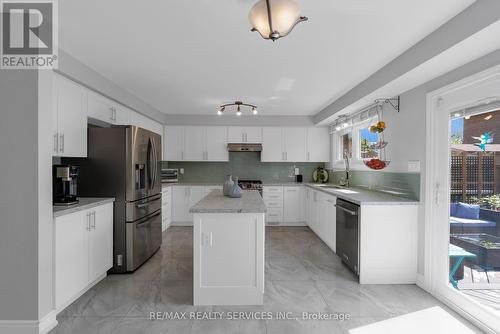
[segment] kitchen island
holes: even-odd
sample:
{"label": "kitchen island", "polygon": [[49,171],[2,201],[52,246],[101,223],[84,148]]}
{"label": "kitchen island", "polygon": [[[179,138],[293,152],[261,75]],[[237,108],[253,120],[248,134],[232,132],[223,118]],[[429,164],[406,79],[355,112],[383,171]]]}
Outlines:
{"label": "kitchen island", "polygon": [[264,269],[265,217],[266,207],[263,200],[258,191],[254,190],[243,191],[241,199],[224,197],[221,190],[214,190],[192,207],[189,212],[193,214],[194,234],[194,266],[193,270],[194,300],[194,305],[259,305],[263,304],[264,284]]}

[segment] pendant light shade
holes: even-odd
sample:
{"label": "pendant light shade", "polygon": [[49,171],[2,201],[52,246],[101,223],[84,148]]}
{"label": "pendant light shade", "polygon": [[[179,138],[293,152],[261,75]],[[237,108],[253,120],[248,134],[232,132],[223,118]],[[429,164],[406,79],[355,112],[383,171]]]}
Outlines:
{"label": "pendant light shade", "polygon": [[249,15],[249,20],[252,27],[252,31],[257,31],[265,39],[270,39],[274,41],[289,34],[297,23],[308,20],[308,18],[304,16],[300,16],[300,10],[296,0],[260,0],[251,8]]}

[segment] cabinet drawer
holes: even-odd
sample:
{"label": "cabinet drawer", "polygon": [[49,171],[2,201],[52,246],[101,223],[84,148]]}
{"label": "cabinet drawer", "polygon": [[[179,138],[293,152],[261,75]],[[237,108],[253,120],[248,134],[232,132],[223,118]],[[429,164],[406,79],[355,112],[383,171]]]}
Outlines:
{"label": "cabinet drawer", "polygon": [[266,200],[264,201],[267,208],[283,208],[283,201],[277,200]]}
{"label": "cabinet drawer", "polygon": [[264,192],[263,195],[264,202],[265,201],[283,201],[283,193],[272,193],[274,192],[268,193]]}
{"label": "cabinet drawer", "polygon": [[281,208],[268,208],[265,216],[266,222],[282,222],[283,218],[283,209]]}
{"label": "cabinet drawer", "polygon": [[283,191],[283,187],[281,186],[264,186],[263,189],[263,193],[282,193]]}

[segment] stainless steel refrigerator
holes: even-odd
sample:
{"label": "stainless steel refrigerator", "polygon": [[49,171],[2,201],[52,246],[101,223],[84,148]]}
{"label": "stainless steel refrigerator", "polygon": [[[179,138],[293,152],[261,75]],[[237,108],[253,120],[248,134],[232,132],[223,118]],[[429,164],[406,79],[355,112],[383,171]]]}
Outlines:
{"label": "stainless steel refrigerator", "polygon": [[88,158],[77,160],[80,167],[79,184],[79,196],[104,197],[114,197],[114,252],[113,267],[109,273],[122,273],[134,271],[151,257],[160,248],[162,239],[161,220],[161,136],[148,130],[133,126],[114,126],[109,128],[89,127],[88,132]]}

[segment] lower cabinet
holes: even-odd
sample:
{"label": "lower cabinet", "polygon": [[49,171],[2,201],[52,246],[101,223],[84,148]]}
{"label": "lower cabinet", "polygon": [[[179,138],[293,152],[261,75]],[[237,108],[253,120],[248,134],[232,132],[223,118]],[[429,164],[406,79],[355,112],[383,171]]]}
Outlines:
{"label": "lower cabinet", "polygon": [[336,196],[332,195],[306,187],[305,192],[305,203],[306,219],[307,223],[313,232],[319,237],[336,253]]}
{"label": "lower cabinet", "polygon": [[113,247],[113,202],[104,205],[58,217],[54,219],[55,226],[54,230],[55,238],[55,300],[56,308],[59,312],[77,298],[95,283],[98,278],[106,274],[106,271],[112,267]]}
{"label": "lower cabinet", "polygon": [[162,186],[162,231],[164,231],[171,225],[172,221],[172,187],[168,186],[164,186],[163,188]]}
{"label": "lower cabinet", "polygon": [[193,224],[193,215],[189,213],[189,209],[193,206],[209,193],[214,190],[222,190],[222,186],[195,186],[173,185],[171,187],[171,204],[172,202],[171,211],[171,220],[172,224],[180,226],[187,226]]}

